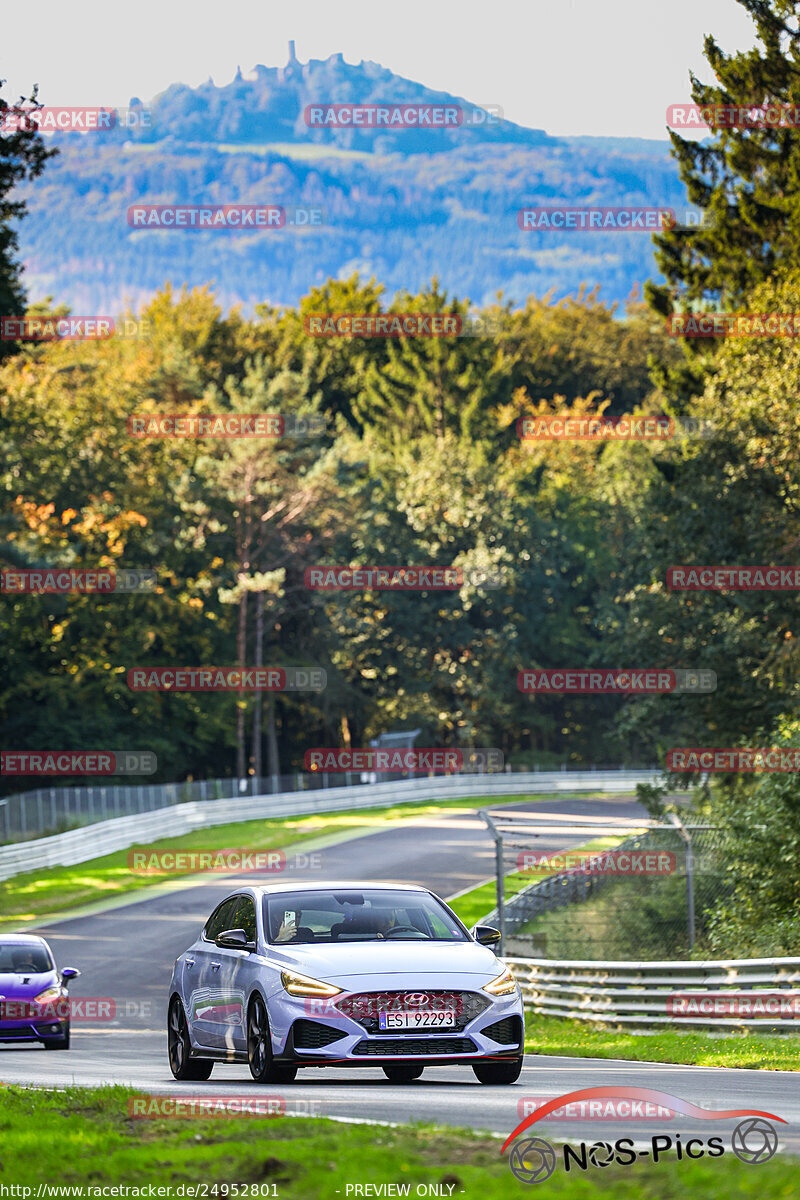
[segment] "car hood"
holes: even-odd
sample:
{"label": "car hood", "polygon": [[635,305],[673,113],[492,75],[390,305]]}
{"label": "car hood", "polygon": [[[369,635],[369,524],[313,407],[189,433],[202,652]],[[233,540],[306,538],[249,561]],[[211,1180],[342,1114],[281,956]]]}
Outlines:
{"label": "car hood", "polygon": [[0,973],[0,995],[9,1000],[32,999],[46,988],[57,983],[57,976],[55,972],[49,971],[38,973]]}
{"label": "car hood", "polygon": [[[379,976],[384,981],[392,975],[398,975],[398,985],[403,977],[426,975],[444,977],[448,975],[473,975],[487,980],[495,977],[503,970],[503,964],[490,949],[473,942],[458,942],[454,943],[409,941],[345,943],[288,947],[269,946],[268,957],[271,962],[323,980],[345,980],[351,977]],[[446,986],[446,980],[435,986]]]}

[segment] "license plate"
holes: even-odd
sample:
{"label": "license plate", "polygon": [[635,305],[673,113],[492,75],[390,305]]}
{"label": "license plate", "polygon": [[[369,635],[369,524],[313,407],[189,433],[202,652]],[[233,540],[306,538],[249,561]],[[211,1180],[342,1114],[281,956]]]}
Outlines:
{"label": "license plate", "polygon": [[451,1011],[398,1011],[400,1012],[379,1013],[379,1026],[380,1030],[403,1029],[432,1028],[446,1028],[455,1026],[455,1014]]}

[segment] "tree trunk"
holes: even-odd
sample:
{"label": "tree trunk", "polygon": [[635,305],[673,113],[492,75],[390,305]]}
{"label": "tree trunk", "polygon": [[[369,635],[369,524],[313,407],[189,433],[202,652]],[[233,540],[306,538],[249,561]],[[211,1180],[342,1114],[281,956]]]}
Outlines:
{"label": "tree trunk", "polygon": [[[246,703],[243,692],[240,691],[236,701],[237,708],[236,725],[237,747],[237,777],[239,781],[246,778],[246,754],[245,721]],[[245,668],[246,646],[247,599],[248,592],[243,589],[239,605],[239,615],[237,635],[237,656],[238,664],[241,668]]]}
{"label": "tree trunk", "polygon": [[[254,787],[258,789],[262,771],[262,710],[263,704],[261,691],[256,691],[254,697],[253,727],[252,736],[252,756],[254,780]],[[264,606],[264,595],[259,590],[256,594],[255,645],[255,667],[260,668],[263,664]]]}
{"label": "tree trunk", "polygon": [[267,697],[267,750],[268,774],[276,777],[280,775],[279,751],[276,728],[275,711],[275,697],[273,693],[269,693]]}

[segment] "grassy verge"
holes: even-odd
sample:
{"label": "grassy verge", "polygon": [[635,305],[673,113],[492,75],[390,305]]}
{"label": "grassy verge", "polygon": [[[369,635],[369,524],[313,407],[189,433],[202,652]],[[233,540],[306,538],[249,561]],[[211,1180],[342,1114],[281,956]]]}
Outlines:
{"label": "grassy verge", "polygon": [[711,1037],[704,1031],[673,1032],[667,1029],[651,1034],[638,1034],[590,1025],[578,1021],[526,1013],[526,1051],[531,1054],[562,1055],[574,1058],[583,1057],[696,1065],[700,1066],[800,1071],[800,1041],[796,1035],[772,1035],[755,1031]]}
{"label": "grassy verge", "polygon": [[[493,879],[470,890],[451,902],[450,906],[468,927],[473,926],[496,907],[496,885]],[[510,873],[504,876],[504,896],[507,900],[521,891],[526,887],[557,872],[548,870],[520,871]],[[581,853],[608,849],[618,844],[624,838],[611,836],[591,840],[584,844],[570,848],[569,853]]]}
{"label": "grassy verge", "polygon": [[[535,796],[483,797],[414,803],[313,815],[242,822],[200,830],[148,844],[147,849],[191,851],[217,850],[236,847],[252,850],[299,848],[323,838],[375,832],[391,822],[435,815],[443,810],[472,812],[478,808],[492,804],[550,800],[552,795]],[[135,874],[128,868],[128,855],[138,847],[133,847],[79,864],[20,874],[0,884],[0,930],[25,921],[61,914],[66,910],[85,904],[108,900],[176,878],[175,874]]]}
{"label": "grassy verge", "polygon": [[[168,1187],[167,1197],[178,1196],[180,1184],[201,1184],[210,1198],[227,1195],[225,1185],[239,1184],[238,1195],[274,1195],[292,1200],[328,1200],[339,1193],[345,1200],[348,1185],[373,1185],[368,1194],[379,1196],[382,1183],[398,1185],[412,1197],[438,1185],[433,1195],[499,1200],[527,1189],[512,1176],[499,1139],[467,1130],[439,1129],[423,1124],[394,1128],[365,1124],[344,1124],[323,1119],[260,1118],[131,1120],[126,1105],[133,1092],[122,1088],[82,1089],[48,1092],[15,1088],[0,1089],[0,1185],[39,1185]],[[727,1150],[723,1157],[693,1162],[663,1160],[657,1164],[607,1167],[565,1176],[561,1162],[547,1183],[547,1195],[558,1200],[582,1200],[598,1196],[616,1200],[669,1200],[691,1193],[709,1200],[792,1196],[797,1176],[797,1160],[778,1158],[759,1166],[744,1165]]]}

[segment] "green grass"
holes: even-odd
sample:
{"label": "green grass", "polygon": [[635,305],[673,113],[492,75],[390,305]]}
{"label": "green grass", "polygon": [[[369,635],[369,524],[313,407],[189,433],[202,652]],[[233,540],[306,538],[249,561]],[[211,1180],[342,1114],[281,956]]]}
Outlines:
{"label": "green grass", "polygon": [[[470,928],[496,907],[496,884],[493,879],[467,892],[451,902],[450,906],[465,924]],[[557,872],[548,870],[511,872],[504,876],[504,896],[506,901],[530,885]],[[569,853],[579,853],[608,849],[618,844],[624,838],[611,836],[591,840],[578,846],[570,848]]]}
{"label": "green grass", "polygon": [[574,1020],[526,1013],[526,1052],[530,1054],[561,1055],[576,1058],[618,1059],[704,1066],[769,1070],[800,1070],[800,1039],[795,1035],[768,1034],[750,1030],[710,1037],[704,1030],[677,1033],[670,1030],[649,1034],[636,1034]]}
{"label": "green grass", "polygon": [[[128,1116],[128,1101],[137,1093],[123,1088],[75,1089],[53,1092],[11,1087],[0,1090],[0,1184],[33,1187],[41,1183],[82,1187],[123,1185],[167,1187],[172,1197],[181,1184],[202,1184],[210,1198],[225,1194],[225,1185],[260,1185],[260,1195],[274,1192],[286,1200],[347,1200],[347,1185],[408,1184],[411,1198],[419,1185],[444,1184],[443,1195],[470,1200],[500,1200],[530,1192],[512,1176],[499,1138],[463,1129],[442,1129],[424,1123],[401,1127],[341,1123],[319,1118],[160,1119],[135,1121]],[[781,1200],[796,1195],[797,1160],[777,1158],[761,1166],[747,1166],[733,1156],[725,1139],[726,1155],[716,1159],[604,1168],[566,1175],[560,1162],[546,1185],[547,1196],[559,1200],[587,1200],[596,1196],[617,1200],[672,1200],[689,1194],[708,1200]],[[517,1122],[513,1104],[509,1104],[509,1130]]]}
{"label": "green grass", "polygon": [[[442,810],[471,812],[478,808],[498,802],[498,796],[414,803],[230,824],[201,830],[147,844],[147,849],[172,850],[214,850],[237,847],[253,850],[299,848],[324,838],[373,832],[395,821],[434,816]],[[0,883],[0,929],[50,916],[58,916],[77,906],[109,900],[176,878],[174,873],[145,875],[135,874],[128,868],[128,857],[139,845],[79,864],[21,874]],[[508,797],[508,803],[552,799],[551,795]]]}

